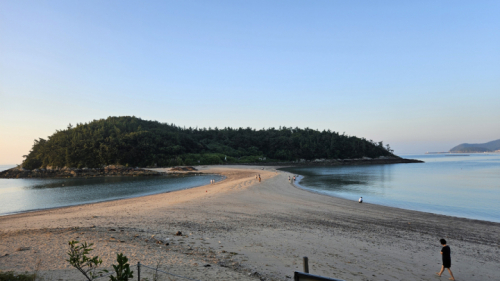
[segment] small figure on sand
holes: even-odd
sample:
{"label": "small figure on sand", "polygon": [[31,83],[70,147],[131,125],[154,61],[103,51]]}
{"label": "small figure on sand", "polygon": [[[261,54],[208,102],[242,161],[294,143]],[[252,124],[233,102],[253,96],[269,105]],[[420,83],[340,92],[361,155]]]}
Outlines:
{"label": "small figure on sand", "polygon": [[451,270],[451,254],[450,247],[445,244],[447,243],[445,239],[440,239],[440,242],[443,247],[441,250],[442,260],[442,267],[440,271],[441,272],[435,273],[439,276],[441,276],[444,271],[445,267],[449,272],[451,276],[452,277],[448,279],[451,280],[455,280],[455,279]]}
{"label": "small figure on sand", "polygon": [[446,245],[446,240],[443,239],[439,240],[439,241],[443,247],[441,250],[441,256],[443,261],[443,265],[441,267],[441,271],[435,274],[440,277],[446,267],[451,276],[449,279],[451,280],[455,280],[455,278],[452,273],[450,267],[451,269],[451,255],[450,246]]}
{"label": "small figure on sand", "polygon": [[360,203],[364,202],[363,201],[363,198],[361,196],[358,201]]}
{"label": "small figure on sand", "polygon": [[291,179],[289,175],[288,177],[288,181],[291,182]]}
{"label": "small figure on sand", "polygon": [[260,174],[258,178],[259,182],[261,182],[261,179]]}

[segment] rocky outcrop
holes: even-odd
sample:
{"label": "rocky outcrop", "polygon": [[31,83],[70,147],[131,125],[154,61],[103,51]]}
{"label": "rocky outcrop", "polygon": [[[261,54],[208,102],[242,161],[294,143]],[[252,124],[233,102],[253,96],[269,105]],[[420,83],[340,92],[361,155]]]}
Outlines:
{"label": "rocky outcrop", "polygon": [[185,166],[187,167],[174,167],[169,170],[171,171],[197,171],[197,169],[193,167],[189,166]]}
{"label": "rocky outcrop", "polygon": [[63,178],[80,177],[84,178],[93,177],[120,176],[159,176],[165,173],[137,168],[132,168],[121,166],[108,166],[103,168],[84,168],[80,169],[74,168],[59,168],[41,169],[27,170],[19,167],[0,172],[0,178]]}

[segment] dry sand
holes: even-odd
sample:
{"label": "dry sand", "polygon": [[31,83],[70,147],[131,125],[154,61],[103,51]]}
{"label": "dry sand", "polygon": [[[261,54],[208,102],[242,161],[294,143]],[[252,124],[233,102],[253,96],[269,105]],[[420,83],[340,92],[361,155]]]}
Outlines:
{"label": "dry sand", "polygon": [[[439,238],[447,238],[452,251],[452,269],[457,280],[500,280],[500,224],[496,223],[458,218],[355,202],[317,194],[297,188],[288,182],[289,174],[269,167],[229,166],[212,167],[198,167],[205,173],[226,174],[227,179],[216,184],[163,194],[0,217],[0,271],[33,271],[38,260],[42,260],[39,269],[46,280],[84,280],[75,269],[70,268],[66,261],[67,242],[73,239],[95,243],[95,254],[103,257],[104,267],[109,268],[118,252],[122,252],[129,257],[131,264],[140,263],[154,267],[161,258],[161,270],[199,280],[291,280],[294,271],[302,271],[302,256],[309,256],[310,273],[348,280],[440,280],[435,274],[441,265]],[[177,277],[163,275],[160,280],[185,280]],[[146,270],[140,275],[151,279],[151,270]],[[263,177],[260,183],[254,178],[257,173]],[[441,279],[446,281],[448,276],[446,271]],[[176,231],[182,231],[182,236],[175,236]],[[157,244],[157,239],[170,244]],[[18,251],[22,246],[29,249]]]}

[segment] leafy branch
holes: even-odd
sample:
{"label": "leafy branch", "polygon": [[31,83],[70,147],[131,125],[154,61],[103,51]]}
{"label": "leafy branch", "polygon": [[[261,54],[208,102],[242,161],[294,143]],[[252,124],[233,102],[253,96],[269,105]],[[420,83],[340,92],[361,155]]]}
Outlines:
{"label": "leafy branch", "polygon": [[128,258],[121,253],[117,255],[117,259],[118,265],[113,265],[116,275],[116,277],[112,276],[110,276],[110,280],[113,281],[127,281],[130,279],[128,278],[133,278],[133,271],[130,270],[130,267],[128,263]]}
{"label": "leafy branch", "polygon": [[102,264],[102,260],[98,256],[90,257],[88,256],[92,250],[93,243],[88,244],[87,242],[81,243],[79,245],[79,241],[72,240],[68,243],[70,248],[67,253],[69,256],[68,262],[74,267],[80,271],[87,279],[87,280],[91,281],[97,277],[103,272],[108,272],[107,270],[103,270],[96,273],[97,268]]}

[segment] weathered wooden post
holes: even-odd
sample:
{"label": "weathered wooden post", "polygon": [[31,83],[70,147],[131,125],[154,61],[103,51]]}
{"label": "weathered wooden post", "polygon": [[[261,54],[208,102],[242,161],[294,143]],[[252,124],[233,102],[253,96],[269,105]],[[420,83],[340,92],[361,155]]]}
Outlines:
{"label": "weathered wooden post", "polygon": [[138,281],[140,281],[140,262],[137,263],[138,277]]}
{"label": "weathered wooden post", "polygon": [[308,258],[309,257],[304,256],[303,259],[303,263],[304,271],[305,273],[309,273]]}

